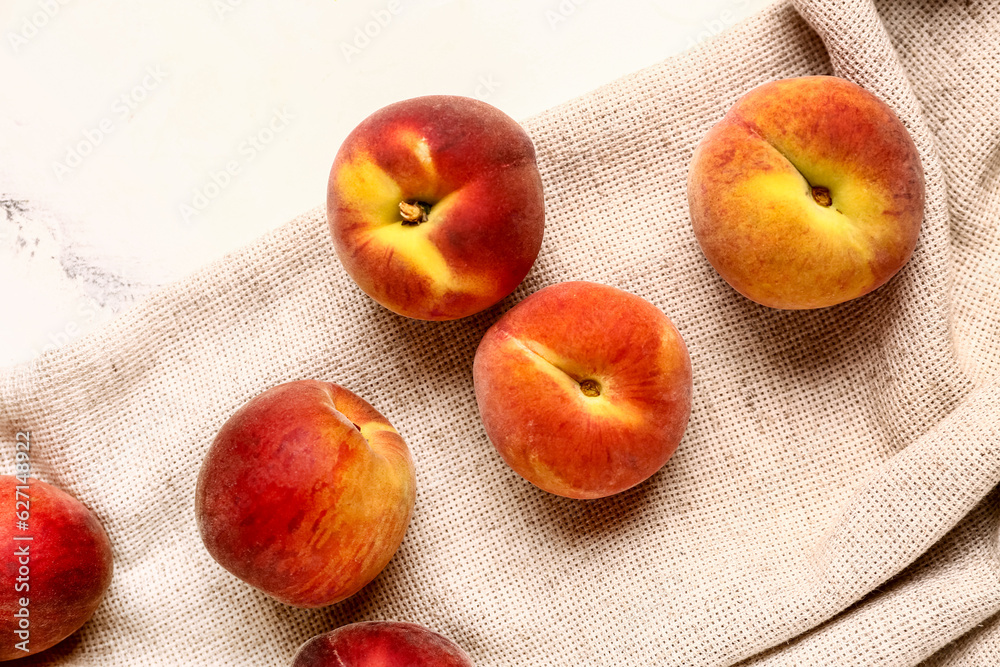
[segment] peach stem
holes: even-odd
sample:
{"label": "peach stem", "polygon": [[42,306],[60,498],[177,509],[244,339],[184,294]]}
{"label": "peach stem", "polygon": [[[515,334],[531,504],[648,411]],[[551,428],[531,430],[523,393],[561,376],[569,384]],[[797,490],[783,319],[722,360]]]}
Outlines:
{"label": "peach stem", "polygon": [[399,202],[399,210],[403,220],[402,225],[414,226],[427,221],[427,216],[430,209],[429,205],[424,202],[409,200]]}

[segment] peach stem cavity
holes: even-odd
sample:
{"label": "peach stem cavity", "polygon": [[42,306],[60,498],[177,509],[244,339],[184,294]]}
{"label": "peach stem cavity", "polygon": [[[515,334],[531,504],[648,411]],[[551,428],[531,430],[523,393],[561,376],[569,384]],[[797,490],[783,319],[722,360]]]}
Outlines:
{"label": "peach stem cavity", "polygon": [[829,189],[822,186],[812,186],[811,191],[813,199],[822,207],[830,207],[832,204],[832,197]]}
{"label": "peach stem cavity", "polygon": [[399,203],[399,210],[402,217],[402,224],[405,226],[415,226],[427,221],[431,205],[425,202],[417,200],[404,200]]}

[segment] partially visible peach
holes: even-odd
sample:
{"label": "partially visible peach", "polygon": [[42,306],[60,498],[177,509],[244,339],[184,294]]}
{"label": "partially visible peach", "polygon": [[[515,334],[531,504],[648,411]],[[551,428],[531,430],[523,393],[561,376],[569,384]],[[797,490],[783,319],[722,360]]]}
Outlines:
{"label": "partially visible peach", "polygon": [[5,545],[4,550],[0,600],[0,661],[11,660],[40,652],[67,638],[85,624],[94,614],[111,582],[113,566],[112,544],[97,517],[79,501],[57,487],[35,479],[20,480],[12,476],[0,476],[0,497],[4,502],[0,516],[0,541]]}
{"label": "partially visible peach", "polygon": [[472,667],[473,663],[467,654],[458,646],[447,638],[420,625],[411,623],[388,621],[371,621],[350,624],[313,638],[300,648],[291,667]]}

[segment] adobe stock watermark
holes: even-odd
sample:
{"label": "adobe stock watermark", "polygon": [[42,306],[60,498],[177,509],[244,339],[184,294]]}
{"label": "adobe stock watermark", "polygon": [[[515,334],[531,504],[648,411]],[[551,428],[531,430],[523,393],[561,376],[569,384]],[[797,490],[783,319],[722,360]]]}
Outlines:
{"label": "adobe stock watermark", "polygon": [[551,29],[555,30],[562,24],[569,20],[572,15],[576,13],[578,7],[584,4],[588,0],[561,0],[555,8],[546,10],[545,15]]}
{"label": "adobe stock watermark", "polygon": [[142,78],[138,83],[119,95],[110,106],[110,114],[105,116],[93,126],[83,130],[79,140],[67,147],[65,155],[62,160],[53,162],[53,173],[60,182],[83,164],[84,160],[114,132],[118,124],[124,122],[163,82],[168,75],[160,65],[147,67]]}
{"label": "adobe stock watermark", "polygon": [[237,151],[239,158],[229,160],[221,168],[211,171],[203,184],[195,188],[190,199],[179,205],[179,213],[185,224],[191,224],[194,218],[202,212],[228,188],[247,165],[251,162],[288,127],[295,116],[285,108],[275,110],[265,125],[245,138],[239,145]]}
{"label": "adobe stock watermark", "polygon": [[233,12],[244,4],[244,0],[213,0],[212,4],[216,14],[220,21],[225,20],[227,14],[229,14]]}
{"label": "adobe stock watermark", "polygon": [[15,562],[11,563],[10,571],[15,574],[13,592],[15,593],[12,602],[16,600],[16,610],[12,613],[16,623],[13,633],[20,642],[15,642],[14,647],[26,653],[30,652],[29,644],[31,640],[30,599],[26,594],[30,593],[31,570],[31,557],[30,542],[34,539],[31,533],[30,486],[31,465],[30,458],[30,432],[22,431],[16,433],[15,454],[15,477],[18,483],[15,487],[14,505],[15,528],[19,531],[13,535],[11,548]]}
{"label": "adobe stock watermark", "polygon": [[58,330],[50,331],[40,349],[31,348],[31,352],[35,356],[57,349],[91,330],[100,310],[100,305],[94,300],[88,297],[83,297],[76,304],[72,319],[70,319]]}
{"label": "adobe stock watermark", "polygon": [[7,35],[9,44],[15,54],[41,32],[46,25],[60,13],[62,7],[68,4],[72,0],[38,0],[37,5],[38,9],[22,19],[16,31],[9,31]]}
{"label": "adobe stock watermark", "polygon": [[703,22],[700,31],[696,34],[689,37],[685,49],[689,49],[720,34],[737,23],[747,14],[747,9],[751,4],[751,0],[734,0],[714,18]]}
{"label": "adobe stock watermark", "polygon": [[368,21],[362,26],[356,26],[351,42],[341,41],[339,46],[346,62],[350,63],[355,57],[360,56],[365,49],[391,24],[393,20],[402,10],[401,0],[389,0],[384,9],[373,10],[371,13],[372,19]]}
{"label": "adobe stock watermark", "polygon": [[473,92],[472,97],[484,102],[491,98],[496,91],[502,84],[494,79],[493,75],[483,75],[478,78],[476,87]]}

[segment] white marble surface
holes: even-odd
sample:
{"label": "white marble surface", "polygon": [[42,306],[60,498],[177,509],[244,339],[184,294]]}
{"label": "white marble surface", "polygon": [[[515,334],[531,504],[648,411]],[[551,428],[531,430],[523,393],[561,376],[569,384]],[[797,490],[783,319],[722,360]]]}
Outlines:
{"label": "white marble surface", "polygon": [[0,7],[0,253],[0,367],[19,363],[85,335],[162,285],[182,277],[323,201],[329,166],[343,137],[365,116],[385,104],[416,95],[442,93],[476,96],[521,119],[693,46],[763,7],[769,0],[303,0],[282,3],[263,0],[6,0]]}

